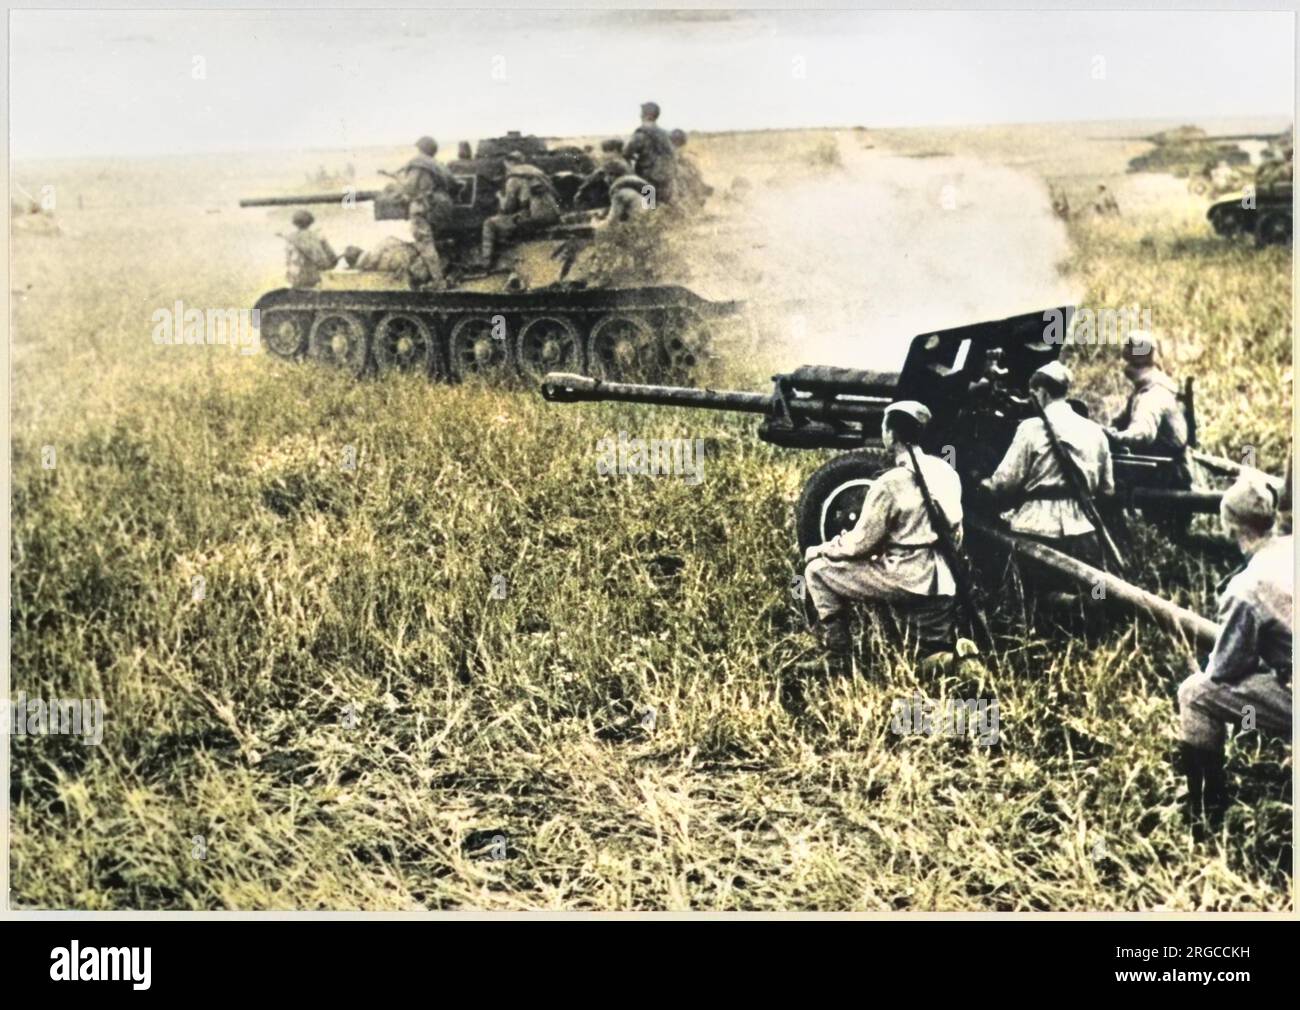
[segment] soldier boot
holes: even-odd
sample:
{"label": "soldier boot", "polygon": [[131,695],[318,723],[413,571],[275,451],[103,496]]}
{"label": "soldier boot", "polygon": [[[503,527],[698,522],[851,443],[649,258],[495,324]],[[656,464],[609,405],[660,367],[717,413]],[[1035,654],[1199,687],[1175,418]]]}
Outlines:
{"label": "soldier boot", "polygon": [[1179,764],[1186,777],[1188,789],[1186,813],[1195,839],[1200,842],[1221,826],[1228,803],[1226,773],[1222,752],[1182,743],[1179,752]]}

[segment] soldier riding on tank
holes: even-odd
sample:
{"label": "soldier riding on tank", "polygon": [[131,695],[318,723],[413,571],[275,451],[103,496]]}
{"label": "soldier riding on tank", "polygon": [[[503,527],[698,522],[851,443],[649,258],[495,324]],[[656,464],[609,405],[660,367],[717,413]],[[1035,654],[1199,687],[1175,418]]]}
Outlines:
{"label": "soldier riding on tank", "polygon": [[487,219],[482,226],[481,258],[484,268],[490,270],[494,267],[500,242],[518,240],[557,224],[560,219],[559,195],[547,175],[536,167],[527,163],[522,152],[513,151],[505,156],[506,180],[499,198],[501,212]]}

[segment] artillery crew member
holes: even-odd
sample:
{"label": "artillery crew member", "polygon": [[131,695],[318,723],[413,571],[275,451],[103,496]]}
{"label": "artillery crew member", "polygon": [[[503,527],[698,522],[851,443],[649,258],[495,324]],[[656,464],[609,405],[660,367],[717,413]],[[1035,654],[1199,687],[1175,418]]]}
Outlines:
{"label": "artillery crew member", "polygon": [[337,265],[339,257],[332,249],[326,239],[311,228],[315,218],[308,210],[298,210],[291,216],[295,231],[284,237],[287,243],[287,280],[291,287],[301,289],[313,288],[320,284],[322,271],[333,269]]}
{"label": "artillery crew member", "polygon": [[403,187],[408,200],[413,242],[425,265],[431,284],[440,286],[443,279],[442,265],[436,246],[437,235],[450,223],[454,206],[452,195],[457,186],[455,179],[447,168],[435,160],[438,146],[434,139],[426,136],[419,139],[416,144],[419,153],[409,161],[403,170]]}
{"label": "artillery crew member", "polygon": [[1193,674],[1181,684],[1178,693],[1180,716],[1180,760],[1187,778],[1189,811],[1195,831],[1200,832],[1203,813],[1215,825],[1227,807],[1227,794],[1223,752],[1228,722],[1291,740],[1292,724],[1292,631],[1295,558],[1293,536],[1274,532],[1276,504],[1272,488],[1242,477],[1225,493],[1220,506],[1220,520],[1225,533],[1236,542],[1247,560],[1243,567],[1221,583],[1218,616],[1221,629],[1204,671]]}
{"label": "artillery crew member", "polygon": [[668,134],[658,124],[660,113],[659,105],[648,101],[641,106],[642,121],[623,150],[623,155],[637,175],[644,179],[653,187],[654,205],[672,203],[674,198],[674,186],[676,178],[676,159],[675,150]]}
{"label": "artillery crew member", "polygon": [[1185,460],[1189,436],[1187,421],[1179,400],[1177,382],[1158,367],[1158,348],[1153,336],[1143,331],[1132,331],[1122,348],[1125,375],[1134,387],[1124,410],[1106,432],[1115,444],[1134,452],[1172,456],[1180,466],[1170,486],[1188,488],[1193,482]]}
{"label": "artillery crew member", "polygon": [[915,401],[898,401],[887,406],[882,422],[882,438],[886,451],[893,453],[895,465],[872,483],[855,526],[831,540],[806,550],[805,588],[825,632],[826,647],[834,655],[844,657],[852,650],[846,605],[854,600],[882,603],[924,602],[927,597],[956,597],[955,578],[936,546],[938,540],[907,451],[911,446],[933,500],[959,539],[962,514],[960,479],[948,462],[920,451],[918,443],[931,415],[927,406]]}
{"label": "artillery crew member", "polygon": [[[1094,566],[1101,564],[1102,554],[1097,532],[1073,494],[1072,486],[1055,453],[1044,421],[1036,416],[1020,422],[1010,446],[995,473],[981,485],[1016,508],[1010,519],[1010,530],[1038,540]],[[1073,460],[1091,497],[1114,493],[1113,466],[1108,439],[1103,427],[1077,413],[1066,399],[1072,379],[1069,369],[1055,360],[1034,372],[1029,381],[1029,394],[1037,401],[1060,444]]]}
{"label": "artillery crew member", "polygon": [[560,222],[559,196],[550,180],[542,170],[526,162],[523,153],[514,150],[504,157],[506,168],[506,182],[499,199],[501,212],[488,218],[483,224],[481,254],[485,268],[490,269],[494,266],[499,242],[523,238]]}

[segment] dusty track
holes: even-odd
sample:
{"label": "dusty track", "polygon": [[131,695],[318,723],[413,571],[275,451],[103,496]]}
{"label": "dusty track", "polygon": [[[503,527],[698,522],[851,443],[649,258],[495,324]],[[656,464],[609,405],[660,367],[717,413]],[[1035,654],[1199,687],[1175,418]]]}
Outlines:
{"label": "dusty track", "polygon": [[[1049,194],[1040,180],[1020,171],[967,156],[908,157],[865,146],[853,133],[838,133],[823,140],[824,163],[815,166],[806,151],[788,151],[772,175],[739,197],[714,200],[711,225],[694,229],[690,245],[691,285],[704,296],[745,298],[765,308],[766,326],[786,346],[779,364],[791,366],[810,361],[865,367],[897,367],[908,340],[920,332],[1062,304],[1078,294],[1056,268],[1069,254],[1065,227],[1051,212]],[[719,171],[718,159],[703,157],[704,171]],[[744,166],[734,166],[735,175],[744,176]]]}

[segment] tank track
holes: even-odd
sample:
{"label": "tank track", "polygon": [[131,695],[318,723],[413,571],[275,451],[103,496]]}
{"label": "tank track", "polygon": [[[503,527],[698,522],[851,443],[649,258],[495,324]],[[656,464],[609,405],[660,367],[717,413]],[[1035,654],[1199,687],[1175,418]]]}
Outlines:
{"label": "tank track", "polygon": [[565,371],[624,381],[687,383],[709,350],[715,321],[738,312],[739,302],[711,302],[678,285],[610,290],[574,286],[513,293],[458,291],[443,292],[276,290],[263,295],[256,303],[263,343],[270,352],[292,361],[307,358],[346,369],[355,376],[392,371],[418,372],[450,383],[478,377],[490,381],[536,381],[549,371]]}

